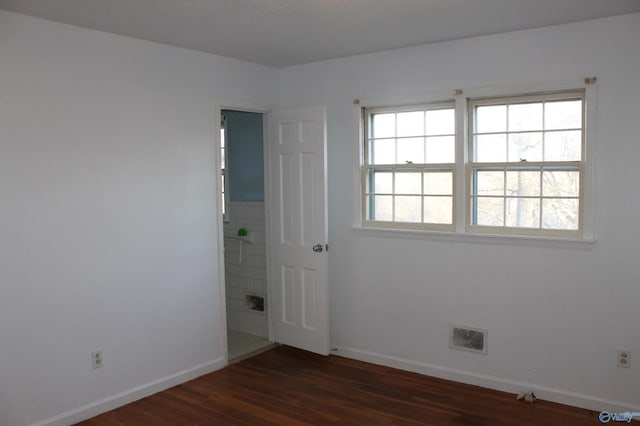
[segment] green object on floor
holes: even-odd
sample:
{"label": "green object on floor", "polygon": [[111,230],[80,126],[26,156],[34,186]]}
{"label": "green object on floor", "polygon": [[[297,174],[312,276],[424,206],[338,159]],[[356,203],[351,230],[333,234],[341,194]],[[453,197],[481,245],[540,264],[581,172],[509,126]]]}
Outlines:
{"label": "green object on floor", "polygon": [[248,232],[246,228],[239,228],[237,232],[237,236],[243,237],[248,235]]}

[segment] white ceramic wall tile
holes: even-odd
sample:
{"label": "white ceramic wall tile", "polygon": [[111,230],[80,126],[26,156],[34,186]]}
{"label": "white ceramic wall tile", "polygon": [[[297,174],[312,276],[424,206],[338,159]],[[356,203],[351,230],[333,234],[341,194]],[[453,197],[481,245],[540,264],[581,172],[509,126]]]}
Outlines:
{"label": "white ceramic wall tile", "polygon": [[268,336],[268,322],[266,312],[262,313],[249,310],[246,305],[245,298],[246,294],[252,294],[265,297],[266,303],[266,262],[265,225],[264,202],[231,202],[229,208],[229,221],[224,224],[224,237],[235,237],[239,228],[246,228],[251,236],[243,242],[239,240],[230,238],[225,238],[225,268],[227,319],[229,329],[265,337]]}

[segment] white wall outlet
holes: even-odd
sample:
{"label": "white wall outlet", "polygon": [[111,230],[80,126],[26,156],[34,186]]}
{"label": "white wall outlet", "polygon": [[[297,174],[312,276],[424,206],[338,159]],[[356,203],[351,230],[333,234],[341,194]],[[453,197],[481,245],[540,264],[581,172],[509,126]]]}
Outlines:
{"label": "white wall outlet", "polygon": [[625,368],[629,368],[630,366],[630,358],[631,352],[628,350],[623,349],[619,349],[618,352],[617,361],[618,367]]}
{"label": "white wall outlet", "polygon": [[102,351],[99,350],[91,353],[92,365],[93,369],[95,369],[99,368],[103,366],[103,358]]}

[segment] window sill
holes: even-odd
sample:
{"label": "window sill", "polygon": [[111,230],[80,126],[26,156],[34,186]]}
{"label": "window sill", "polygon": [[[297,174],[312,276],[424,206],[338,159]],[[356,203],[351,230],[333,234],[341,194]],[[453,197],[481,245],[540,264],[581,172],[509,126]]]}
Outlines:
{"label": "window sill", "polygon": [[591,249],[597,245],[597,240],[589,239],[553,238],[555,237],[535,236],[505,235],[485,234],[446,232],[415,230],[365,227],[353,227],[355,235],[387,238],[416,239],[435,241],[503,245],[512,245],[538,247],[560,248]]}

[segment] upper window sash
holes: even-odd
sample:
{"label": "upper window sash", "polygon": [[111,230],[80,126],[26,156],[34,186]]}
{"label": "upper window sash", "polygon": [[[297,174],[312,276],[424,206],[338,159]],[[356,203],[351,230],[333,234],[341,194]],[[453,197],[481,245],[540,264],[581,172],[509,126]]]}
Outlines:
{"label": "upper window sash", "polygon": [[582,161],[585,157],[585,91],[556,92],[536,95],[478,99],[470,99],[468,108],[469,126],[468,150],[470,163],[502,162],[515,163],[524,161],[531,162]]}
{"label": "upper window sash", "polygon": [[[398,107],[389,107],[367,108],[363,109],[365,142],[364,147],[364,165],[420,164],[455,164],[455,111],[453,102],[443,102],[426,105],[414,105]],[[422,143],[418,142],[422,138]]]}

